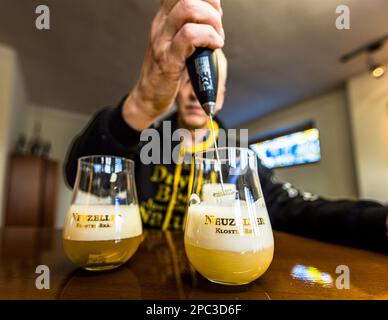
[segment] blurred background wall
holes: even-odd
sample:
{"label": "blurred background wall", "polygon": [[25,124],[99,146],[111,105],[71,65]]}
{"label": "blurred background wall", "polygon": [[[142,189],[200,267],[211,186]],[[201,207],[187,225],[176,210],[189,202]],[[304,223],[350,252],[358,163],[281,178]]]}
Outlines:
{"label": "blurred background wall", "polygon": [[316,164],[277,169],[275,170],[280,180],[292,182],[297,187],[324,196],[338,198],[357,198],[374,199],[384,203],[388,203],[388,77],[385,76],[379,79],[374,79],[368,71],[347,79],[345,87],[290,106],[284,110],[273,113],[240,126],[249,129],[250,135],[255,135],[286,126],[292,123],[299,123],[307,119],[312,119],[320,131],[322,160]]}
{"label": "blurred background wall", "polygon": [[72,192],[70,188],[64,180],[63,167],[67,152],[70,147],[71,142],[77,134],[79,134],[86,125],[89,120],[90,116],[85,114],[65,111],[42,106],[28,105],[27,110],[26,125],[23,132],[32,132],[35,123],[39,122],[42,126],[42,135],[45,137],[49,137],[52,143],[51,157],[59,161],[59,180],[57,204],[56,219],[55,226],[60,227],[62,226],[71,200]]}
{"label": "blurred background wall", "polygon": [[348,111],[348,105],[345,88],[341,88],[302,102],[289,106],[287,109],[272,113],[259,119],[256,119],[246,124],[241,125],[241,128],[248,128],[250,136],[255,136],[294,124],[297,124],[307,120],[312,120],[320,132],[321,156],[321,161],[317,163],[306,165],[275,169],[280,181],[288,181],[304,191],[315,193],[326,197],[337,198],[355,198],[358,196],[356,175],[353,162],[352,142],[351,135]]}
{"label": "blurred background wall", "polygon": [[0,221],[3,221],[4,204],[4,195],[5,193],[4,186],[6,182],[7,174],[8,155],[15,144],[19,134],[24,128],[26,117],[25,111],[28,102],[22,73],[17,55],[15,51],[9,47],[0,44],[0,210]]}
{"label": "blurred background wall", "polygon": [[[352,133],[354,144],[357,179],[361,197],[366,198],[376,199],[384,203],[388,203],[388,77],[385,75],[376,81],[367,73],[363,73],[350,79],[347,83],[350,111],[350,117],[352,125]],[[388,68],[387,64],[384,68]]]}
{"label": "blurred background wall", "polygon": [[52,145],[51,156],[58,161],[60,167],[59,174],[59,182],[55,226],[60,228],[63,224],[64,217],[71,199],[72,192],[63,179],[62,168],[69,146],[74,137],[79,133],[89,120],[91,115],[61,110],[44,106],[37,106],[32,104],[28,99],[23,80],[23,76],[17,54],[14,50],[1,44],[0,46],[0,162],[0,205],[2,209],[0,213],[0,217],[3,224],[5,202],[4,198],[6,190],[7,171],[8,157],[14,148],[19,135],[23,133],[31,136],[35,124],[40,123],[42,130],[42,136],[50,139]]}

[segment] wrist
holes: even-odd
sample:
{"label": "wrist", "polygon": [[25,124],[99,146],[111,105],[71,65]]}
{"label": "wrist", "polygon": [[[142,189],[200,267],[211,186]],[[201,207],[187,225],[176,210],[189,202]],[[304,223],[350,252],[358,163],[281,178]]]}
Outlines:
{"label": "wrist", "polygon": [[131,93],[124,102],[122,110],[122,116],[125,122],[134,129],[138,131],[141,131],[151,126],[157,117],[153,109],[152,101],[148,100],[142,92],[137,84]]}

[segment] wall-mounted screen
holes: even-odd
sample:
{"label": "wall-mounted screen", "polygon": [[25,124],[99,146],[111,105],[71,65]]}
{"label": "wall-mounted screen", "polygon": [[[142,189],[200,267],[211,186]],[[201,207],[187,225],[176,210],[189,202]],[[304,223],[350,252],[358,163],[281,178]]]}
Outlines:
{"label": "wall-mounted screen", "polygon": [[264,165],[269,168],[285,167],[310,163],[319,162],[321,158],[319,134],[319,130],[315,128],[292,133],[267,140],[258,142],[250,145],[252,149],[256,152]]}

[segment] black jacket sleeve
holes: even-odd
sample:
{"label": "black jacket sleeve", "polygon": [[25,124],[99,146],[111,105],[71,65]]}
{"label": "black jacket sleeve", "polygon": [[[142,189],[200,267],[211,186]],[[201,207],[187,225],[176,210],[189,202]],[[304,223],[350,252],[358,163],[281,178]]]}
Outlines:
{"label": "black jacket sleeve", "polygon": [[314,195],[310,193],[302,192],[296,189],[289,183],[276,183],[274,173],[260,164],[259,167],[259,175],[271,222],[274,229],[301,235],[321,240],[327,241],[384,252],[388,254],[388,244],[387,225],[388,207],[385,207],[378,203],[371,201],[361,201],[341,200],[331,201]]}
{"label": "black jacket sleeve", "polygon": [[66,179],[69,186],[73,187],[76,177],[78,158],[90,155],[111,155],[125,157],[133,159],[137,156],[139,147],[140,136],[141,132],[132,129],[124,120],[122,116],[122,103],[117,107],[108,107],[97,113],[82,133],[75,138],[67,155],[67,159],[64,167]]}

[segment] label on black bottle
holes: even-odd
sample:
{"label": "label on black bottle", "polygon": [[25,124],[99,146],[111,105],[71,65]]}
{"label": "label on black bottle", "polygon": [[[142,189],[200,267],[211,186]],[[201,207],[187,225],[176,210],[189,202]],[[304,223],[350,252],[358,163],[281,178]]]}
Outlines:
{"label": "label on black bottle", "polygon": [[211,72],[209,58],[210,57],[204,56],[195,60],[195,63],[196,71],[199,77],[200,87],[200,91],[207,91],[212,90],[214,89],[211,76]]}

